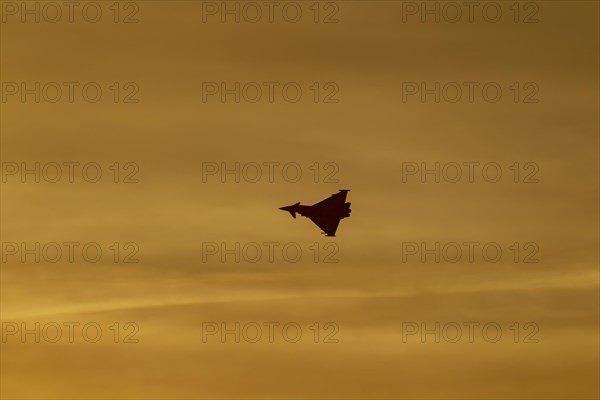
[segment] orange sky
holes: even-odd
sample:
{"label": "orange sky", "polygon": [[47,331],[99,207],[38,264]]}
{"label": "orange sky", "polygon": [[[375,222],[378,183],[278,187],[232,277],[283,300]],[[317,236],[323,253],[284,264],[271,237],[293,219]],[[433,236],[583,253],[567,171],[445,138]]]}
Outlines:
{"label": "orange sky", "polygon": [[[521,3],[517,16],[512,2],[499,2],[474,9],[471,23],[464,5],[460,22],[450,23],[452,4],[440,2],[440,23],[429,16],[422,22],[421,2],[361,1],[282,3],[253,24],[252,7],[240,2],[240,23],[227,13],[221,22],[221,2],[177,1],[122,2],[117,16],[109,1],[87,5],[88,19],[98,7],[103,12],[97,24],[86,21],[79,5],[70,24],[66,8],[55,24],[53,10],[40,3],[40,24],[16,2],[1,2],[1,149],[3,178],[1,196],[1,397],[6,398],[513,398],[599,398],[598,153],[598,2],[556,1]],[[311,205],[340,190],[347,188],[353,216],[342,220],[336,238],[325,238],[307,218],[294,219],[276,208],[298,202]],[[208,164],[233,169],[239,163],[239,183],[234,174],[203,175]],[[300,339],[292,344],[282,330],[286,324],[303,330]],[[482,248],[503,250],[498,262],[490,262]],[[431,174],[420,177],[423,167],[431,169],[439,162],[440,182]],[[239,322],[239,344],[232,333],[222,338],[222,328],[234,329]],[[239,102],[220,89],[233,89],[240,82]],[[40,163],[40,183],[22,168],[34,169]],[[261,166],[262,178],[250,183],[256,163]],[[440,86],[438,101],[421,91],[433,89]],[[52,181],[55,162],[61,167],[62,179]],[[440,261],[420,251],[437,247]],[[450,183],[456,165],[461,166],[462,178]],[[288,21],[298,7],[303,13],[296,24]],[[90,342],[96,326],[103,330],[96,344]],[[490,22],[497,4],[502,12],[497,23]],[[255,344],[251,339],[258,324],[263,334]],[[76,242],[71,263],[66,242]],[[496,87],[503,93],[496,103],[490,99]],[[436,328],[441,341],[421,330]],[[502,174],[497,183],[488,182],[498,168]],[[99,246],[103,253],[97,262],[90,262]],[[40,82],[39,103],[35,102],[35,82]],[[465,244],[475,242],[472,261]],[[52,344],[56,324],[63,335]],[[452,344],[457,324],[463,335]],[[268,246],[275,248],[273,263],[268,259]],[[495,326],[503,335],[492,344]],[[475,166],[471,183],[468,178],[468,164]],[[298,248],[303,252],[296,262],[290,262]],[[63,255],[51,263],[58,245]],[[218,254],[205,253],[216,242]],[[303,97],[291,101],[298,87]],[[91,323],[88,337],[80,329]],[[457,86],[463,97],[453,101]],[[456,242],[463,256],[455,258]],[[258,86],[263,97],[253,100]],[[268,164],[275,169],[270,183]]]}

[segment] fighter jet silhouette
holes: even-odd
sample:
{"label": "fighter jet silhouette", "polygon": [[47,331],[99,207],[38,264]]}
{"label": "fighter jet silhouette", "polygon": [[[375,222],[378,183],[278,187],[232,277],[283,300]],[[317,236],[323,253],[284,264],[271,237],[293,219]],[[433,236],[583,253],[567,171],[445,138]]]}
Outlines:
{"label": "fighter jet silhouette", "polygon": [[340,221],[342,219],[350,216],[350,207],[351,203],[345,203],[348,190],[340,190],[339,192],[324,200],[311,206],[301,205],[299,202],[293,205],[279,208],[281,210],[287,211],[295,218],[297,213],[310,219],[323,230],[326,236],[334,237]]}

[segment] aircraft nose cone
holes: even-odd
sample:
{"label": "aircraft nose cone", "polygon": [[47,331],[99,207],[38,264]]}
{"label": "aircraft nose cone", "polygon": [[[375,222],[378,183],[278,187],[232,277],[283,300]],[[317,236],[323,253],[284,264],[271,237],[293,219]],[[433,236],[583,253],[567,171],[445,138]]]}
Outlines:
{"label": "aircraft nose cone", "polygon": [[290,205],[292,206],[281,207],[278,209],[289,212],[292,216],[292,217],[296,218],[296,211],[297,213],[296,205]]}

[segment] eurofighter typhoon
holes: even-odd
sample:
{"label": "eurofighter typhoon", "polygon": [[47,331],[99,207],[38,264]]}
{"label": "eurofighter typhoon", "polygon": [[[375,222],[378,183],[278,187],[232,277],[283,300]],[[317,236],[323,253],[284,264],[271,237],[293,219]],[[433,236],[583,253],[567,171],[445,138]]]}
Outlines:
{"label": "eurofighter typhoon", "polygon": [[296,218],[296,213],[308,218],[321,228],[326,236],[334,237],[339,224],[340,220],[344,218],[349,217],[351,212],[350,207],[351,203],[345,203],[348,190],[339,190],[339,192],[326,199],[311,206],[301,205],[299,202],[289,206],[278,208],[281,210],[287,211],[291,214],[293,218]]}

